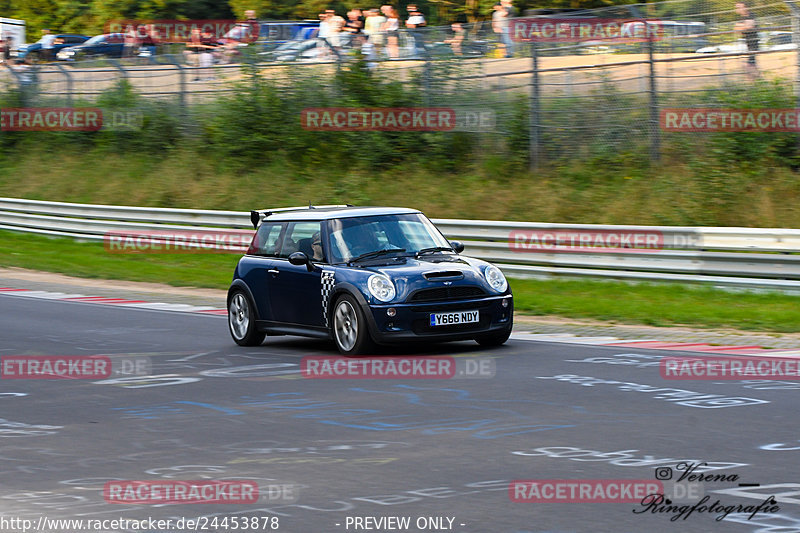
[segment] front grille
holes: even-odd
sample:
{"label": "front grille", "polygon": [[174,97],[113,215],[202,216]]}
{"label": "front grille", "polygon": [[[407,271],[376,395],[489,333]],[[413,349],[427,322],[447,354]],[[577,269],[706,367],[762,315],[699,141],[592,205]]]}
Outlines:
{"label": "front grille", "polygon": [[486,293],[481,288],[472,286],[456,286],[454,287],[443,287],[419,290],[415,292],[409,297],[408,302],[440,301],[464,299],[484,296]]}

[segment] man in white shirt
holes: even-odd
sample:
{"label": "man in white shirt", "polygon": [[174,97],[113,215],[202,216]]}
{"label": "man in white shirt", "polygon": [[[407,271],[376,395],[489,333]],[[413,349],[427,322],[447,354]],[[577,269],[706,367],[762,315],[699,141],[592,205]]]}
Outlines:
{"label": "man in white shirt", "polygon": [[46,29],[42,29],[42,36],[38,42],[41,44],[42,56],[44,59],[49,61],[54,60],[54,42],[56,38],[55,35],[51,34],[50,30],[45,28]]}
{"label": "man in white shirt", "polygon": [[409,13],[409,17],[406,22],[406,28],[408,28],[412,41],[412,55],[416,56],[424,51],[424,42],[422,34],[418,29],[426,26],[426,20],[415,4],[410,4],[407,8]]}

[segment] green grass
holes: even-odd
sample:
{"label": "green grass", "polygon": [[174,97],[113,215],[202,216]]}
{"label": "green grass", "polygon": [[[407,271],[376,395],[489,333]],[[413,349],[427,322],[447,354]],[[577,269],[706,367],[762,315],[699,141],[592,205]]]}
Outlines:
{"label": "green grass", "polygon": [[107,252],[101,242],[78,242],[68,238],[50,237],[0,231],[0,267],[17,267],[54,272],[85,278],[113,279],[160,283],[178,286],[188,286],[226,289],[231,281],[234,268],[240,255],[228,253],[192,253],[156,254],[144,253],[132,254]]}
{"label": "green grass", "polygon": [[519,313],[541,315],[554,315],[660,326],[688,325],[694,327],[732,328],[757,331],[800,332],[800,296],[777,293],[729,292],[702,286],[690,286],[674,284],[634,284],[604,281],[552,281],[512,280],[511,285],[515,295],[515,308]]}
{"label": "green grass", "polygon": [[297,168],[280,161],[245,169],[229,167],[227,162],[186,149],[174,149],[164,154],[118,153],[96,149],[83,151],[26,147],[12,156],[0,157],[0,196],[84,203],[248,211],[255,208],[344,203],[413,207],[424,211],[430,218],[537,221],[564,223],[785,227],[800,227],[800,180],[797,172],[783,168],[764,168],[758,174],[735,167],[706,169],[668,160],[657,169],[641,169],[635,164],[575,163],[575,168],[547,168],[532,174],[499,158],[490,158],[458,172],[436,172],[415,164],[376,172],[355,168]]}
{"label": "green grass", "polygon": [[[618,321],[624,323],[656,325],[690,325],[696,327],[722,327],[761,331],[800,332],[800,296],[771,293],[732,293],[704,287],[691,287],[669,284],[629,284],[620,282],[511,280],[518,313]],[[227,289],[239,254],[116,254],[107,252],[101,243],[83,243],[67,239],[0,231],[0,267],[10,266],[55,272],[81,277],[154,282],[172,285]]]}

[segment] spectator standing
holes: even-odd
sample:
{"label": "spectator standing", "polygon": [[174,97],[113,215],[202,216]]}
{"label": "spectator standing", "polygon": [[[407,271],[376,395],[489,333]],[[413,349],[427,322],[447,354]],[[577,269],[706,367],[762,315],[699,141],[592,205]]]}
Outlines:
{"label": "spectator standing", "polygon": [[343,17],[336,15],[334,10],[330,9],[325,11],[329,16],[328,18],[330,35],[328,39],[329,42],[334,49],[338,50],[341,45],[341,41],[340,37],[345,21]]}
{"label": "spectator standing", "polygon": [[17,59],[13,68],[18,78],[22,106],[25,107],[32,105],[36,95],[38,80],[37,69],[30,63],[32,59],[28,56],[24,59]]}
{"label": "spectator standing", "polygon": [[363,23],[361,20],[361,11],[357,9],[347,12],[347,17],[348,17],[343,26],[343,35],[349,35],[349,46],[359,48],[363,45],[364,35],[362,31],[363,27]]}
{"label": "spectator standing", "polygon": [[511,37],[511,21],[517,14],[517,10],[513,5],[512,0],[500,0],[502,6],[506,12],[506,16],[502,21],[503,24],[501,37],[506,47],[506,57],[513,57],[514,53],[514,43]]}
{"label": "spectator standing", "polygon": [[11,51],[14,50],[14,36],[10,34],[5,37],[5,54],[4,58],[7,63],[10,61]]}
{"label": "spectator standing", "polygon": [[241,54],[239,48],[247,46],[250,43],[255,41],[258,37],[260,27],[254,10],[248,10],[244,12],[246,20],[239,22],[223,36],[222,40],[224,44],[224,52],[221,57],[225,58],[227,62],[232,62],[234,57]]}
{"label": "spectator standing", "polygon": [[139,41],[137,33],[139,28],[129,24],[123,37],[123,50],[122,57],[129,58],[135,56],[138,52]]}
{"label": "spectator standing", "polygon": [[321,51],[320,56],[319,54],[320,59],[324,58],[329,54],[329,50],[331,46],[329,41],[330,35],[330,18],[328,12],[323,12],[318,15],[320,22],[317,37],[319,43],[318,47]]}
{"label": "spectator standing", "polygon": [[[751,13],[749,8],[745,2],[737,2],[735,5],[735,10],[739,18],[735,25],[736,31],[740,32],[745,41],[748,52],[757,52],[759,49],[759,39],[756,19]],[[747,74],[753,79],[757,78],[759,75],[755,54],[748,54],[745,67]]]}
{"label": "spectator standing", "polygon": [[386,16],[386,20],[382,26],[382,31],[386,37],[387,51],[390,59],[399,59],[399,38],[399,14],[392,6],[384,5],[381,9]]}
{"label": "spectator standing", "polygon": [[256,10],[245,10],[245,19],[246,19],[244,23],[247,27],[247,42],[250,43],[254,42],[258,39],[260,32],[260,24],[256,16]]}
{"label": "spectator standing", "polygon": [[364,33],[367,37],[369,42],[377,49],[379,49],[383,46],[384,38],[382,31],[382,26],[386,21],[386,17],[383,16],[378,9],[374,8],[368,11],[365,22]]}
{"label": "spectator standing", "polygon": [[409,14],[409,18],[406,21],[405,25],[409,32],[411,38],[412,54],[414,56],[421,54],[425,48],[423,35],[420,29],[427,25],[426,20],[415,4],[409,4],[407,8]]}
{"label": "spectator standing", "polygon": [[[199,27],[192,28],[189,40],[186,45],[184,53],[187,63],[192,66],[199,66],[199,56],[203,48],[202,45],[202,34]],[[192,81],[196,81],[200,78],[196,78]]]}
{"label": "spectator standing", "polygon": [[158,30],[155,25],[152,24],[147,26],[147,33],[140,41],[140,52],[145,51],[149,56],[150,63],[155,63],[155,57],[157,53],[157,46],[160,40],[160,35]]}
{"label": "spectator standing", "polygon": [[454,54],[458,56],[462,56],[462,44],[465,39],[466,33],[461,23],[460,22],[456,22],[451,25],[452,36],[444,40],[444,44],[449,44]]}
{"label": "spectator standing", "polygon": [[215,77],[212,68],[216,58],[220,58],[218,50],[220,46],[211,30],[207,29],[202,32],[199,46],[200,50],[199,55],[199,67],[204,70],[201,71],[204,80],[213,80]]}
{"label": "spectator standing", "polygon": [[42,29],[42,36],[38,42],[41,44],[41,54],[43,59],[47,61],[51,61],[55,59],[54,52],[54,42],[56,37],[51,33],[49,29],[45,28],[46,29]]}

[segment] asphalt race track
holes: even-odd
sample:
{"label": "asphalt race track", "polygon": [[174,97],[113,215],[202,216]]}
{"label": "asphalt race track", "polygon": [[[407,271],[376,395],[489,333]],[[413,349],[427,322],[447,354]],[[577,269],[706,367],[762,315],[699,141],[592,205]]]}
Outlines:
{"label": "asphalt race track", "polygon": [[[798,381],[666,381],[659,373],[658,359],[687,353],[512,340],[501,349],[485,350],[470,342],[391,351],[389,356],[453,356],[460,368],[493,370],[451,379],[306,379],[299,371],[303,356],[336,355],[332,344],[290,337],[273,337],[257,348],[240,348],[230,340],[225,317],[21,298],[0,294],[0,356],[107,355],[116,367],[114,376],[104,379],[1,379],[0,384],[0,524],[2,531],[23,531],[21,518],[32,531],[41,519],[197,519],[197,531],[261,530],[301,533],[359,531],[449,531],[474,533],[723,531],[728,532],[800,532],[800,427],[797,407]],[[656,475],[677,477],[694,467],[694,472],[722,477],[681,485],[692,494],[681,494],[665,480],[677,505],[693,506],[706,495],[708,506],[719,500],[724,512],[654,513],[639,502],[511,502],[509,486],[513,480],[641,480],[655,483]],[[103,490],[108,481],[251,480],[259,485],[258,503],[136,504],[107,502]],[[105,531],[182,531],[177,526],[136,529],[106,526]],[[773,494],[777,502],[770,512],[747,513]],[[45,522],[39,531],[77,531]]]}

